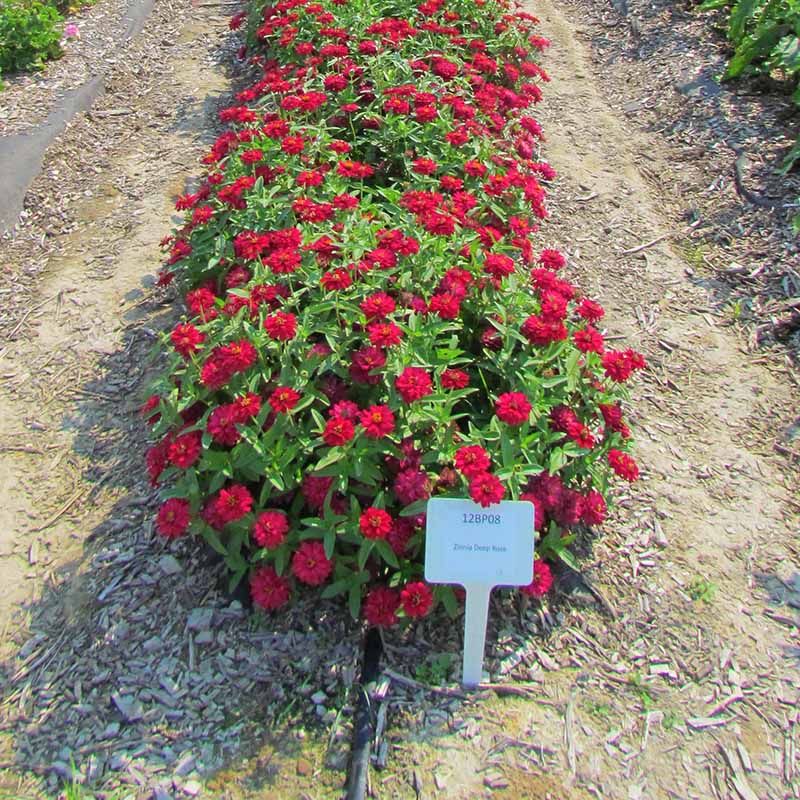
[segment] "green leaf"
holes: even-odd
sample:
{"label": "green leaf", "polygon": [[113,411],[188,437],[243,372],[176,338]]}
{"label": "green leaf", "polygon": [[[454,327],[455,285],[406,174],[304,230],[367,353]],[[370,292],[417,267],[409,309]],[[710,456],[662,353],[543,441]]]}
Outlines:
{"label": "green leaf", "polygon": [[396,556],[396,555],[387,541],[383,540],[377,540],[375,543],[375,548],[383,560],[392,567],[399,570],[400,565]]}
{"label": "green leaf", "polygon": [[204,524],[200,534],[210,546],[218,553],[223,556],[227,555],[227,549],[221,541],[216,531],[211,527]]}
{"label": "green leaf", "polygon": [[358,620],[360,615],[361,601],[362,598],[361,585],[360,583],[351,586],[349,591],[348,604],[351,615],[354,620]]}
{"label": "green leaf", "polygon": [[555,448],[550,455],[548,470],[551,475],[558,473],[563,466],[567,463],[567,456],[562,448]]}
{"label": "green leaf", "polygon": [[359,570],[363,570],[375,544],[375,540],[365,539],[362,542],[358,552],[357,559]]}
{"label": "green leaf", "polygon": [[561,560],[568,566],[576,572],[580,572],[580,567],[573,554],[568,549],[564,548],[559,551],[558,555]]}
{"label": "green leaf", "polygon": [[228,583],[228,592],[229,594],[233,593],[248,570],[248,565],[244,562],[231,576]]}
{"label": "green leaf", "polygon": [[400,516],[417,516],[426,512],[428,500],[426,499],[420,499],[404,507],[400,512]]}
{"label": "green leaf", "polygon": [[346,593],[351,587],[351,578],[347,578],[341,579],[334,582],[329,585],[322,591],[321,596],[324,599],[328,599]]}

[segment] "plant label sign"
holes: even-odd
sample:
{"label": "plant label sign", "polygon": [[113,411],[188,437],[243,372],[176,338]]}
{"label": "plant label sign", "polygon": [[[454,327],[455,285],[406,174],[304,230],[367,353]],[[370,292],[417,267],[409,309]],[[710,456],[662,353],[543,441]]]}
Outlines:
{"label": "plant label sign", "polygon": [[425,565],[425,579],[431,583],[461,584],[466,592],[466,600],[462,680],[465,685],[476,686],[481,680],[490,591],[497,585],[509,586],[528,585],[533,579],[534,533],[534,507],[532,503],[521,501],[506,501],[484,508],[467,499],[432,498],[427,505]]}

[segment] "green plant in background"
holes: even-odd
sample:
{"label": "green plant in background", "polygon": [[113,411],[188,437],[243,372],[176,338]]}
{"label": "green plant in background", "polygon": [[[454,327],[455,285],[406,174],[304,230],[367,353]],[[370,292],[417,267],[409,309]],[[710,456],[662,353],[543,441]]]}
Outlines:
{"label": "green plant in background", "polygon": [[45,60],[58,57],[62,53],[60,45],[62,16],[54,6],[37,0],[12,0],[12,2],[0,4],[0,74],[33,68],[40,68]]}
{"label": "green plant in background", "polygon": [[[730,79],[745,75],[766,75],[783,81],[791,92],[794,103],[800,107],[800,2],[796,0],[738,0],[731,5],[730,0],[707,0],[699,6],[701,10],[710,10],[730,7],[727,35],[735,49],[723,78]],[[780,174],[785,175],[800,162],[800,136],[785,158],[779,170]],[[793,217],[794,232],[800,232],[800,213]]]}

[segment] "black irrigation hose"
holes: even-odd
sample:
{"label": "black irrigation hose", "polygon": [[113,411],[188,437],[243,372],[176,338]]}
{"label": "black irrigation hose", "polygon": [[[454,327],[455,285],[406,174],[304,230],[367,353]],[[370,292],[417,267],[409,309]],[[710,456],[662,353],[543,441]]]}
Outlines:
{"label": "black irrigation hose", "polygon": [[348,776],[346,800],[363,800],[366,794],[370,760],[370,752],[374,731],[374,722],[370,697],[370,685],[375,682],[379,674],[380,657],[382,652],[382,641],[378,628],[370,628],[364,638],[364,649],[361,670],[360,681],[354,688],[357,694],[353,728],[352,748]]}

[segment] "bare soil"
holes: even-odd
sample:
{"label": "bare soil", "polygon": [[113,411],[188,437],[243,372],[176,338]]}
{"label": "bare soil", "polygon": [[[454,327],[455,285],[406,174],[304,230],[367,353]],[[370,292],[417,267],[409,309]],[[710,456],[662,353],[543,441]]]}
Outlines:
{"label": "bare soil", "polygon": [[[372,794],[386,798],[711,798],[800,798],[796,756],[800,662],[797,470],[774,446],[791,449],[798,395],[786,344],[754,353],[747,328],[722,305],[684,245],[697,229],[663,188],[675,182],[699,197],[706,187],[675,158],[671,142],[610,102],[621,73],[595,60],[576,1],[540,0],[535,10],[553,44],[546,62],[552,77],[541,112],[547,136],[546,155],[558,172],[542,244],[564,248],[573,278],[606,305],[609,335],[644,350],[650,364],[632,405],[643,480],[617,498],[616,512],[601,534],[582,537],[583,579],[563,573],[549,609],[521,608],[495,597],[486,663],[498,687],[466,697],[429,685],[458,675],[459,624],[440,617],[387,637],[384,664],[396,673],[386,694],[386,767],[373,771]],[[252,616],[216,586],[217,568],[185,543],[156,542],[151,532],[156,496],[143,475],[144,432],[136,412],[152,370],[155,334],[175,320],[171,301],[148,286],[159,261],[158,241],[169,231],[171,206],[213,133],[216,107],[230,87],[231,40],[219,7],[178,1],[158,6],[142,35],[120,53],[109,93],[66,131],[50,152],[28,199],[29,214],[17,238],[2,243],[6,339],[0,346],[0,561],[3,679],[0,713],[0,798],[55,798],[72,772],[98,797],[339,798],[347,751],[349,690],[357,671],[361,632],[335,604],[302,603],[280,620]],[[753,230],[771,242],[773,216]],[[97,112],[129,107],[123,116]],[[706,217],[711,238],[719,223]]]}

